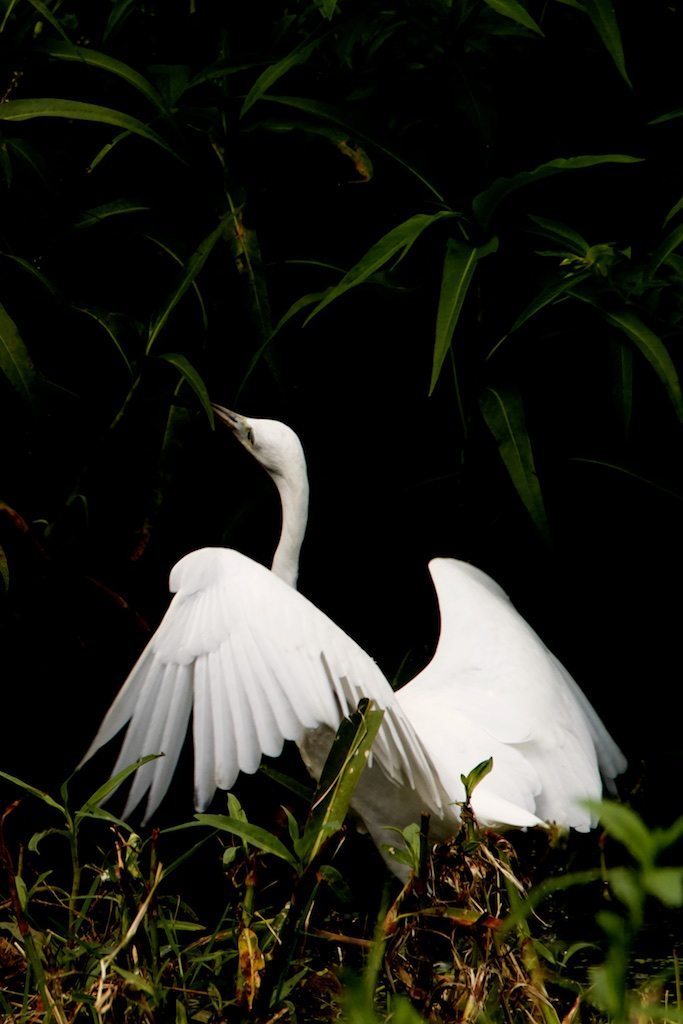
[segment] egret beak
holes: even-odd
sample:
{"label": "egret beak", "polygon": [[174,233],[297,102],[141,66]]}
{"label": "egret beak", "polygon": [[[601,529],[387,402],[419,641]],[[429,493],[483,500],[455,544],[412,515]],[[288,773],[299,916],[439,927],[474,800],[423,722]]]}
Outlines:
{"label": "egret beak", "polygon": [[218,419],[228,427],[239,441],[246,443],[250,426],[247,420],[243,416],[217,404],[212,403],[212,407]]}

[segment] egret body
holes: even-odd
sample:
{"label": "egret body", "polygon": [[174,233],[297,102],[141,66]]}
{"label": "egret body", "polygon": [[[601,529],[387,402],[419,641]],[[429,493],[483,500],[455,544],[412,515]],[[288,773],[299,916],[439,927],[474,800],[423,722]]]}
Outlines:
{"label": "egret body", "polygon": [[286,739],[297,741],[308,770],[318,778],[338,725],[364,695],[386,712],[353,803],[378,846],[392,841],[391,826],[402,828],[430,810],[435,836],[445,836],[458,828],[458,802],[465,798],[460,776],[492,755],[494,770],[477,787],[471,804],[483,823],[524,827],[552,822],[586,832],[594,822],[582,801],[600,798],[603,776],[609,786],[627,762],[578,685],[515,609],[502,589],[484,573],[465,562],[439,557],[429,563],[441,615],[441,634],[432,662],[396,694],[371,657],[295,588],[308,511],[308,481],[304,453],[296,433],[280,422],[242,417],[216,405],[216,413],[271,476],[280,494],[283,527],[270,570],[233,549],[203,548],[184,556],[171,571],[170,589],[175,594],[162,621],[104,719],[86,758],[129,724],[114,772],[144,755],[163,751],[166,756],[144,765],[135,775],[124,813],[129,814],[147,793],[146,817],[152,814],[167,791],[192,714],[195,760],[195,805],[203,810],[217,789],[231,789],[239,772],[256,772],[263,754],[278,756]]}

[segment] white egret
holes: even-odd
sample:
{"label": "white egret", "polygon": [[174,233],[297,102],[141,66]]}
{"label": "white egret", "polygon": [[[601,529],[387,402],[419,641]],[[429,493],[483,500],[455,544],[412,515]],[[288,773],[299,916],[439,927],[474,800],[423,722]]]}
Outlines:
{"label": "white egret", "polygon": [[395,693],[373,660],[331,620],[296,590],[299,557],[308,515],[308,480],[303,450],[296,434],[281,422],[246,418],[216,405],[216,413],[271,476],[281,496],[282,528],[271,571],[231,548],[203,548],[184,556],[171,571],[170,588],[175,594],[162,621],[104,719],[85,760],[129,723],[114,772],[145,754],[163,751],[166,756],[143,766],[135,775],[124,813],[129,814],[147,793],[146,817],[150,817],[166,793],[193,712],[196,808],[205,809],[217,788],[230,789],[240,771],[255,773],[263,754],[278,756],[286,738],[297,742],[308,770],[317,778],[341,720],[366,695],[386,713],[353,804],[378,846],[392,841],[391,826],[404,827],[429,809],[436,837],[454,832],[459,824],[457,802],[464,798],[460,775],[492,755],[495,767],[474,792],[473,807],[481,822],[524,827],[552,822],[586,832],[594,822],[582,801],[602,794],[601,772],[608,785],[626,767],[626,761],[582,691],[490,577],[465,562],[439,557],[429,563],[442,617],[440,636],[432,662],[410,682]]}

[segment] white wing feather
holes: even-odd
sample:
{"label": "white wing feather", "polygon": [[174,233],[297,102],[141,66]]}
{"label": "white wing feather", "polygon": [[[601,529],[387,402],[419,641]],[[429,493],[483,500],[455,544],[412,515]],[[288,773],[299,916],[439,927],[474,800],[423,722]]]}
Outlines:
{"label": "white wing feather", "polygon": [[[438,596],[441,618],[440,638],[432,662],[397,694],[402,706],[418,733],[429,737],[429,752],[445,787],[452,793],[459,784],[455,774],[471,769],[478,762],[493,755],[494,769],[475,791],[472,805],[483,820],[495,818],[496,802],[502,799],[533,812],[543,819],[587,831],[592,819],[579,800],[601,796],[600,767],[609,780],[625,769],[626,761],[578,685],[513,607],[504,591],[484,573],[469,564],[450,559],[434,559],[429,566]],[[452,752],[457,743],[458,758],[454,767]]]}
{"label": "white wing feather", "polygon": [[182,558],[171,572],[170,586],[176,592],[164,618],[103,721],[86,759],[129,723],[115,771],[147,754],[164,752],[165,756],[145,765],[135,775],[124,813],[129,814],[148,791],[146,818],[152,814],[166,793],[193,710],[196,807],[206,807],[217,787],[229,790],[240,771],[255,772],[263,754],[278,755],[286,738],[300,741],[305,731],[322,725],[336,731],[344,715],[352,712],[363,695],[386,711],[373,751],[373,759],[388,780],[416,791],[417,799],[441,817],[448,800],[429,757],[381,671],[367,654],[323,613],[272,572],[232,549],[204,548]]}

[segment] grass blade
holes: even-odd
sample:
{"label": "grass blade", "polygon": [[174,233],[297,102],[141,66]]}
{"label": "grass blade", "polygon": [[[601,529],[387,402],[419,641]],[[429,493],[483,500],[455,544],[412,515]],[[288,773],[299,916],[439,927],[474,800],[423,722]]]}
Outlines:
{"label": "grass blade", "polygon": [[472,206],[474,214],[483,226],[487,227],[493,215],[501,202],[518,189],[557,174],[610,163],[627,164],[641,162],[641,158],[623,154],[605,154],[603,155],[588,155],[554,159],[528,171],[520,172],[510,177],[502,177],[497,179],[486,189],[475,197]]}
{"label": "grass blade", "polygon": [[211,429],[214,430],[214,414],[206,385],[202,377],[185,356],[179,353],[164,353],[161,358],[171,364],[180,372],[181,376],[195,392],[207,416]]}
{"label": "grass blade", "polygon": [[504,16],[511,19],[517,23],[539,35],[544,37],[544,34],[540,27],[518,0],[485,0],[485,2],[491,9]]}
{"label": "grass blade", "polygon": [[363,257],[345,274],[339,283],[330,289],[309,315],[305,323],[307,323],[328,305],[353,288],[359,285],[395,257],[402,259],[425,230],[439,220],[459,216],[451,211],[441,211],[435,214],[418,214],[411,217],[387,233],[367,251]]}
{"label": "grass blade", "polygon": [[268,831],[254,824],[229,816],[209,814],[196,814],[195,818],[198,823],[235,835],[252,845],[285,861],[294,867],[298,867],[298,863],[295,857],[279,839]]}
{"label": "grass blade", "polygon": [[437,316],[432,371],[429,394],[432,394],[440,375],[444,360],[449,351],[465,298],[479,259],[484,257],[497,249],[498,242],[495,238],[484,247],[473,247],[449,238],[446,246]]}
{"label": "grass blade", "polygon": [[384,710],[374,708],[372,702],[365,699],[360,702],[356,711],[342,721],[323,768],[304,833],[304,844],[308,852],[306,859],[307,865],[311,863],[329,836],[340,829],[346,816],[354,792],[367,762],[367,757],[384,715]]}
{"label": "grass blade", "polygon": [[132,200],[118,199],[87,210],[73,223],[74,229],[81,229],[94,226],[111,217],[151,209],[148,205]]}
{"label": "grass blade", "polygon": [[166,113],[165,106],[159,93],[147,79],[128,65],[104,53],[84,47],[74,45],[67,41],[47,40],[37,44],[35,48],[40,52],[57,59],[89,65],[108,72],[124,80],[141,94],[162,114]]}
{"label": "grass blade", "polygon": [[143,757],[128,765],[96,790],[86,801],[79,810],[78,814],[83,814],[90,813],[102,803],[132,774],[145,764],[163,755],[157,754],[151,754]]}
{"label": "grass blade", "polygon": [[594,301],[578,294],[578,298],[588,302],[598,310],[606,321],[626,335],[648,361],[666,388],[679,420],[683,423],[683,397],[679,378],[673,361],[666,347],[659,337],[630,309],[613,312],[605,310]]}
{"label": "grass blade", "polygon": [[55,98],[33,98],[6,101],[0,105],[0,120],[19,121],[42,117],[61,118],[111,125],[125,130],[153,142],[175,157],[179,158],[170,145],[147,125],[135,118],[115,109],[80,101]]}
{"label": "grass blade", "polygon": [[0,303],[0,370],[12,385],[20,396],[30,405],[34,405],[37,376],[32,360],[15,324],[4,307]]}
{"label": "grass blade", "polygon": [[613,0],[582,0],[582,6],[611,56],[621,76],[628,85],[633,87],[626,70],[621,36],[616,17]]}
{"label": "grass blade", "polygon": [[511,389],[499,389],[487,388],[480,399],[480,407],[485,421],[497,443],[501,457],[518,494],[540,534],[546,541],[550,536],[543,498],[535,466],[531,444],[525,425],[524,409],[520,395]]}
{"label": "grass blade", "polygon": [[180,301],[188,289],[192,286],[219,238],[224,234],[228,218],[224,216],[218,224],[200,244],[188,261],[183,276],[165,306],[151,327],[146,349],[146,353],[149,354],[157,338],[167,321],[173,310]]}
{"label": "grass blade", "polygon": [[[650,272],[653,276],[659,268],[668,258],[673,252],[683,244],[683,224],[676,227],[668,234],[657,248],[653,255],[650,267]],[[677,212],[675,206],[667,220]],[[679,203],[683,206],[683,198]]]}
{"label": "grass blade", "polygon": [[53,808],[65,814],[64,807],[43,791],[38,789],[10,774],[0,770],[0,776],[10,782],[32,795]]}
{"label": "grass blade", "polygon": [[556,242],[569,245],[572,250],[576,255],[585,256],[590,247],[586,239],[571,227],[557,221],[530,214],[529,218],[537,226],[536,230],[539,234]]}
{"label": "grass blade", "polygon": [[259,76],[244,100],[240,113],[240,118],[281,78],[294,67],[306,62],[321,41],[322,37],[306,40],[279,61],[265,69]]}

